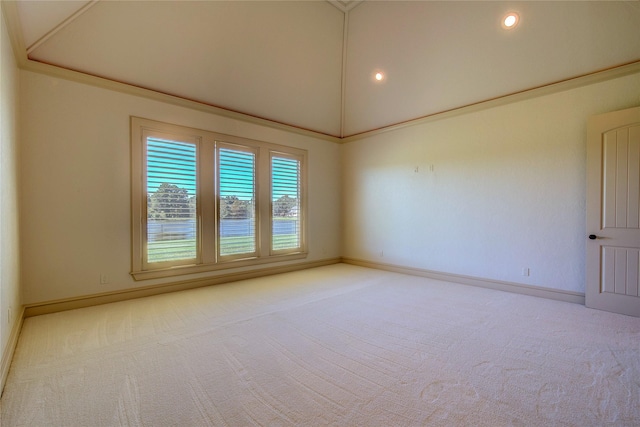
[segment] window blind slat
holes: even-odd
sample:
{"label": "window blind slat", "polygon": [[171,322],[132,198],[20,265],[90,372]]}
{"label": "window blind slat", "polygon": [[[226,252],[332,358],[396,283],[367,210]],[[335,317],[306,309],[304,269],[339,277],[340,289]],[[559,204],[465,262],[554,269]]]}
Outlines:
{"label": "window blind slat", "polygon": [[152,138],[147,139],[147,262],[152,263],[178,261],[195,259],[197,255],[196,216],[196,192],[197,188],[196,171],[196,144]]}
{"label": "window blind slat", "polygon": [[255,154],[251,152],[221,148],[218,153],[219,171],[219,234],[219,256],[250,254],[256,253],[255,212]]}
{"label": "window blind slat", "polygon": [[300,174],[300,160],[273,156],[271,160],[271,180],[272,222],[272,250],[279,250],[296,249],[301,247],[300,210],[300,187],[301,183]]}

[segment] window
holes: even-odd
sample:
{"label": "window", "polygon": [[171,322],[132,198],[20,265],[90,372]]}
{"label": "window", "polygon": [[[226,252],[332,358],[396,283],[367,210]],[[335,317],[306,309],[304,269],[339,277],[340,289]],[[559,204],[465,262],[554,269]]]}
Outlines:
{"label": "window", "polygon": [[255,182],[256,156],[255,152],[247,150],[241,147],[227,148],[223,146],[218,151],[218,185],[219,193],[218,216],[219,221],[218,236],[218,249],[221,257],[256,255],[257,247],[255,223],[256,219]]}
{"label": "window", "polygon": [[293,251],[300,247],[300,176],[301,160],[284,154],[272,153],[271,158],[271,201],[272,207],[271,212],[272,222],[271,226],[272,232],[271,250],[275,253]]}
{"label": "window", "polygon": [[173,141],[159,137],[147,136],[146,141],[146,247],[145,262],[151,264],[159,264],[178,262],[196,262],[197,257],[196,224],[196,196],[197,190],[196,167],[196,144],[192,142]]}
{"label": "window", "polygon": [[132,151],[132,274],[136,280],[169,276],[306,257],[305,209],[306,203],[305,177],[306,151],[288,147],[131,117]]}

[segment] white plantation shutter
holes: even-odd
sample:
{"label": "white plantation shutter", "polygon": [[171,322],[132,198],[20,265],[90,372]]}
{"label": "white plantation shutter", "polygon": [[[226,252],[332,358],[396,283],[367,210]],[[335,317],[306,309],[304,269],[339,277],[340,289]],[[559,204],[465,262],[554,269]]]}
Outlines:
{"label": "white plantation shutter", "polygon": [[218,153],[218,185],[219,201],[218,208],[219,222],[218,239],[220,256],[243,255],[253,254],[257,251],[255,225],[256,218],[255,211],[255,196],[256,156],[254,152],[228,148],[219,148]]}
{"label": "white plantation shutter", "polygon": [[131,117],[131,210],[131,245],[132,275],[135,280],[154,279],[302,259],[307,256],[306,227],[306,174],[307,150],[145,119]]}
{"label": "white plantation shutter", "polygon": [[271,156],[271,199],[272,207],[271,211],[272,221],[272,251],[284,251],[301,248],[301,205],[300,201],[301,177],[301,162],[297,159],[275,155]]}
{"label": "white plantation shutter", "polygon": [[147,213],[147,263],[153,263],[192,260],[197,258],[196,194],[197,189],[196,170],[196,144],[148,137],[146,143],[147,163],[146,167],[147,197],[146,209]]}

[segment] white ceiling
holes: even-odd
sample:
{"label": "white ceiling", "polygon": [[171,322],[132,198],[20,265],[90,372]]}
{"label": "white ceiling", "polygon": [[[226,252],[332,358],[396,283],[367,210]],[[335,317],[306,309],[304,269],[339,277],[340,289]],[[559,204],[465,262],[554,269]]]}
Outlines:
{"label": "white ceiling", "polygon": [[[345,137],[634,62],[640,61],[640,1],[615,2],[475,2],[318,0],[262,1],[53,1],[18,1],[17,10],[25,47],[29,59],[137,86],[328,135]],[[500,19],[510,10],[520,14],[520,23],[515,29],[504,30]],[[383,71],[387,78],[379,84],[371,77],[377,69]]]}

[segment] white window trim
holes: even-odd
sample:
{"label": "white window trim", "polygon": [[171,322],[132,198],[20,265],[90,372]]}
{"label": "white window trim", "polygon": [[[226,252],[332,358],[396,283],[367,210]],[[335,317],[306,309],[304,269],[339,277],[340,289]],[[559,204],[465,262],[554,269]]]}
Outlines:
{"label": "white window trim", "polygon": [[[306,150],[171,124],[131,116],[131,195],[132,217],[131,225],[132,245],[132,276],[137,280],[167,277],[300,259],[307,257],[307,158]],[[146,206],[147,201],[146,178],[146,138],[148,134],[172,136],[176,139],[193,142],[197,145],[198,166],[197,171],[198,187],[197,208],[197,257],[187,266],[183,261],[151,264],[146,262],[147,228],[146,223],[147,219]],[[256,153],[256,253],[246,255],[220,256],[218,247],[219,201],[217,169],[217,146],[229,147],[234,145],[248,148]],[[293,158],[301,161],[300,178],[300,248],[273,251],[271,231],[272,214],[271,189],[271,155]],[[208,193],[212,197],[203,197]]]}

